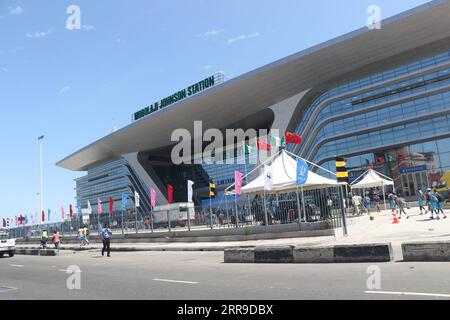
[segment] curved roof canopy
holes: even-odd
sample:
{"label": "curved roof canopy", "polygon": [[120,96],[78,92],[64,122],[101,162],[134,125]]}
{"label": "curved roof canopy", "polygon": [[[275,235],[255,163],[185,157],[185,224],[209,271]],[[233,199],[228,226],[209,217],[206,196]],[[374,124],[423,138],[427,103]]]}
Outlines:
{"label": "curved roof canopy", "polygon": [[125,127],[85,147],[57,163],[58,166],[72,170],[82,171],[117,158],[121,155],[134,152],[153,150],[169,145],[172,132],[181,127],[192,131],[194,120],[203,120],[203,130],[211,128],[224,128],[299,93],[324,83],[338,83],[357,76],[361,77],[377,71],[450,49],[450,0],[436,0],[383,21],[381,30],[370,30],[366,27],[303,51],[226,82],[198,95],[175,104]]}

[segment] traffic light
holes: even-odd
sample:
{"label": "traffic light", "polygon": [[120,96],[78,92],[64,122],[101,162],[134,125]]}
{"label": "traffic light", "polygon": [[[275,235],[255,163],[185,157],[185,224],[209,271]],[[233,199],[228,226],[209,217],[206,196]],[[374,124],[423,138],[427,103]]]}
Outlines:
{"label": "traffic light", "polygon": [[213,199],[216,197],[216,186],[212,179],[210,179],[210,198]]}
{"label": "traffic light", "polygon": [[336,171],[338,183],[349,183],[349,175],[348,171],[346,167],[346,162],[344,158],[340,157],[336,157]]}

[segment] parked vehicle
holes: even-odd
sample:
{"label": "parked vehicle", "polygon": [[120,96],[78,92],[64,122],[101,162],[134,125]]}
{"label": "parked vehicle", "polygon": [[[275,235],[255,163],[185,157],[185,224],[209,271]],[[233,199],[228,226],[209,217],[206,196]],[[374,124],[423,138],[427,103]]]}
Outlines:
{"label": "parked vehicle", "polygon": [[16,240],[14,239],[9,239],[8,233],[4,231],[0,231],[0,259],[6,253],[10,256],[8,257],[12,257],[15,255],[16,247]]}

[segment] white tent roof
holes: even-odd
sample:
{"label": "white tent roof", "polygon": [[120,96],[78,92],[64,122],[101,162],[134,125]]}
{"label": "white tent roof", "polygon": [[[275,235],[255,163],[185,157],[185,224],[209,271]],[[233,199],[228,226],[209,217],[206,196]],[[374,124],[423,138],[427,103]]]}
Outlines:
{"label": "white tent roof", "polygon": [[[297,175],[297,161],[294,159],[283,150],[272,162],[271,166],[273,177],[273,186],[271,191],[292,191],[297,189],[296,177]],[[307,182],[303,187],[305,189],[313,189],[324,188],[338,185],[336,180],[328,179],[310,171],[309,170]],[[242,194],[260,193],[264,192],[265,184],[265,175],[263,172],[260,176],[242,188]]]}
{"label": "white tent roof", "polygon": [[353,186],[350,186],[354,189],[368,189],[372,188],[385,186],[394,185],[394,184],[392,180],[388,180],[382,177],[382,175],[371,169],[365,173],[365,174],[363,179],[357,183],[351,185]]}

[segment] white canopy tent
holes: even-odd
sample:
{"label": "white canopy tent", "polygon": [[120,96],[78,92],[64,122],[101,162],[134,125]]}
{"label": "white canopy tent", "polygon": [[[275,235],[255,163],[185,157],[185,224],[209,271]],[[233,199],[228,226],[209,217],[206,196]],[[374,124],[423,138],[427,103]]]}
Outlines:
{"label": "white canopy tent", "polygon": [[[273,192],[286,192],[298,190],[297,179],[297,161],[290,156],[284,149],[283,151],[274,158],[270,166],[273,176],[273,185],[270,191]],[[301,186],[304,190],[311,189],[327,188],[338,185],[337,180],[333,180],[328,178],[323,177],[309,170],[307,182]],[[259,194],[265,192],[265,173],[262,173],[260,176],[242,188],[242,194]]]}
{"label": "white canopy tent", "polygon": [[351,189],[369,189],[378,187],[382,187],[383,191],[383,195],[384,203],[385,210],[387,210],[385,195],[385,186],[394,186],[393,179],[390,178],[379,173],[372,169],[370,169],[355,180],[351,185]]}

